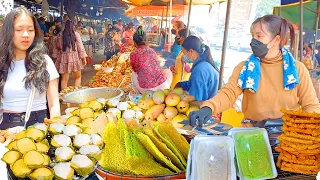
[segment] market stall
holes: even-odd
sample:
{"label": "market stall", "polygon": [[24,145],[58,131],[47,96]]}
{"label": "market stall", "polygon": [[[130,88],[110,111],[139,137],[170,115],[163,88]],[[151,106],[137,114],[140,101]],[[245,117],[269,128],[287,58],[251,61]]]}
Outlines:
{"label": "market stall", "polygon": [[[121,91],[109,90],[109,96],[100,94],[94,89],[77,89],[78,96],[73,96],[73,100],[79,103],[77,107],[66,109],[65,113],[61,118],[45,119],[44,124],[36,124],[17,134],[6,131],[1,131],[1,137],[6,137],[7,151],[1,159],[10,166],[9,175],[15,177],[37,179],[44,177],[49,180],[53,178],[58,179],[69,179],[74,176],[83,179],[89,176],[98,176],[104,179],[194,179],[201,177],[205,179],[236,179],[237,175],[241,178],[258,179],[314,178],[320,168],[320,151],[319,147],[320,115],[300,111],[293,111],[281,110],[285,113],[283,129],[284,134],[279,136],[280,144],[275,142],[274,134],[268,134],[265,129],[255,128],[234,128],[218,123],[210,122],[206,128],[201,129],[188,126],[185,122],[191,112],[200,108],[192,105],[194,98],[179,88],[177,89],[152,92],[148,92],[142,95],[135,104],[135,97],[128,97],[129,100],[121,100]],[[194,136],[204,134],[210,136]],[[80,96],[84,94],[88,96]],[[190,144],[190,136],[192,140]]]}

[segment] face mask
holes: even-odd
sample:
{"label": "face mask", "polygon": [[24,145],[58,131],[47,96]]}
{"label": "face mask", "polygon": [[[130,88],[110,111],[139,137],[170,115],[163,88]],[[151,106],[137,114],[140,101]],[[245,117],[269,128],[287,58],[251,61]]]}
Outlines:
{"label": "face mask", "polygon": [[176,30],[175,29],[171,29],[171,32],[174,36],[176,34]]}
{"label": "face mask", "polygon": [[263,43],[254,38],[253,38],[250,44],[252,50],[254,55],[257,57],[262,58],[264,58],[267,54],[269,50],[267,46],[267,44],[263,44]]}
{"label": "face mask", "polygon": [[317,50],[315,50],[315,54],[318,54],[319,51]]}
{"label": "face mask", "polygon": [[184,57],[184,61],[187,63],[192,63],[193,62],[192,59],[188,59],[186,55]]}

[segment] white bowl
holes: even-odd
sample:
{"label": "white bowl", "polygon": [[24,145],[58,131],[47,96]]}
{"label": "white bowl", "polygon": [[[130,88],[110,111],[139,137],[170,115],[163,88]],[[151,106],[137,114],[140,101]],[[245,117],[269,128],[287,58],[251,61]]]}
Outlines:
{"label": "white bowl", "polygon": [[103,67],[102,70],[103,68],[104,72],[109,72],[109,73],[113,71],[114,67]]}

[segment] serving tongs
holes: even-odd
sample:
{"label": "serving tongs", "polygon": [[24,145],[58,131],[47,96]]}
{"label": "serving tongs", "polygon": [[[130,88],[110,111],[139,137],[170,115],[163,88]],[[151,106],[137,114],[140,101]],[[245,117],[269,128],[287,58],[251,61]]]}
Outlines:
{"label": "serving tongs", "polygon": [[185,120],[181,122],[180,123],[180,124],[184,124],[184,127],[180,128],[182,133],[189,135],[227,135],[229,130],[233,127],[229,125],[228,124],[212,122],[209,121],[209,123],[202,125],[204,126],[199,126],[197,122],[199,121],[196,121],[196,125],[197,124],[195,127],[191,126],[190,126],[189,120]]}

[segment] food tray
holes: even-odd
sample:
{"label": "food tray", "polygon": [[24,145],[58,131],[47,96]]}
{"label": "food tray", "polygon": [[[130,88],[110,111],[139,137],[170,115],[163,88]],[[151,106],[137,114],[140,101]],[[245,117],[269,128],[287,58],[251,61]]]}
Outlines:
{"label": "food tray", "polygon": [[148,176],[150,177],[143,176],[145,177],[139,176],[132,176],[120,174],[112,172],[105,170],[98,164],[96,167],[95,172],[96,174],[105,179],[116,180],[166,180],[181,179],[185,179],[185,172],[162,176]]}
{"label": "food tray", "polygon": [[63,96],[62,99],[63,101],[68,103],[79,104],[89,101],[94,100],[98,98],[105,98],[106,100],[115,98],[118,99],[122,96],[124,92],[122,90],[118,90],[116,93],[114,88],[100,87],[102,88],[93,88],[83,89],[72,92],[69,93]]}

